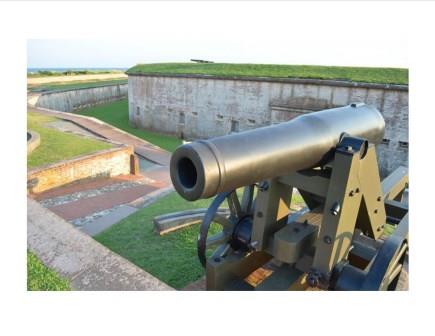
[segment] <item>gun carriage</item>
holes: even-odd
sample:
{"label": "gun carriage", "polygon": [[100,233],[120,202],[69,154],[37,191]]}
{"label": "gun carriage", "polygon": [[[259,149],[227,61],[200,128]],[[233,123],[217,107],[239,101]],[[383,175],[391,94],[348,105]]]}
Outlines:
{"label": "gun carriage", "polygon": [[[180,146],[172,155],[170,167],[171,179],[177,192],[188,201],[216,196],[205,215],[200,228],[197,245],[199,260],[206,269],[206,286],[208,290],[231,290],[244,289],[267,290],[297,290],[309,287],[332,290],[395,290],[408,248],[408,207],[403,195],[408,186],[408,169],[401,166],[381,182],[375,148],[383,140],[385,124],[383,117],[375,108],[364,104],[351,105],[302,115],[288,122],[206,140],[200,140]],[[275,266],[272,273],[254,288],[244,280],[249,274],[271,262]],[[292,195],[296,190],[301,195],[307,207],[297,212],[290,211]],[[387,222],[395,227],[394,232],[385,238],[382,233]],[[209,237],[211,223],[219,223],[222,231]],[[221,215],[218,210],[226,200],[230,211],[230,216]]]}

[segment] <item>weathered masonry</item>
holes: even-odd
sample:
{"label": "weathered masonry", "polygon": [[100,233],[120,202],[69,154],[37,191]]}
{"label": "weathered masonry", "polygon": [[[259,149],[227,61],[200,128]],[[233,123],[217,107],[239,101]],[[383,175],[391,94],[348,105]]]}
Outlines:
{"label": "weathered masonry", "polygon": [[363,102],[373,105],[382,112],[386,122],[386,130],[384,142],[378,146],[378,157],[380,162],[381,174],[385,175],[399,166],[408,164],[408,85],[377,84],[330,80],[279,78],[223,77],[194,75],[129,74],[128,82],[129,116],[132,125],[138,127],[176,135],[186,139],[208,138],[290,120],[300,114],[335,107],[347,105],[352,102]]}
{"label": "weathered masonry", "polygon": [[34,106],[66,112],[72,112],[84,108],[121,99],[127,97],[127,92],[128,86],[124,83],[122,84],[116,84],[104,85],[86,88],[69,89],[52,91],[42,93],[37,99]]}

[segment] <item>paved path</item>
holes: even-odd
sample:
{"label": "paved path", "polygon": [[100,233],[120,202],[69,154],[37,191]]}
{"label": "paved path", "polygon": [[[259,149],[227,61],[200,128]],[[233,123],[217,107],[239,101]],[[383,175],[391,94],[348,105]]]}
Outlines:
{"label": "paved path", "polygon": [[51,116],[70,121],[93,133],[110,140],[120,143],[134,146],[136,153],[154,162],[164,166],[168,166],[170,161],[170,153],[146,141],[99,120],[91,117],[83,116],[77,114],[33,107],[29,106],[28,109],[29,111]]}
{"label": "paved path", "polygon": [[29,250],[35,253],[42,261],[46,265],[70,280],[72,288],[78,290],[172,290],[174,289],[120,256],[111,251],[55,214],[46,209],[34,200],[28,199],[27,205],[28,213],[27,242]]}
{"label": "paved path", "polygon": [[[150,203],[150,201],[165,195],[172,187],[169,180],[154,180],[147,176],[130,176],[120,176],[109,178],[101,178],[96,180],[73,184],[49,190],[45,192],[37,194],[30,194],[29,197],[35,199],[43,206],[69,222],[84,232],[92,236],[101,232]],[[161,167],[152,172],[159,177],[158,171],[164,168]]]}

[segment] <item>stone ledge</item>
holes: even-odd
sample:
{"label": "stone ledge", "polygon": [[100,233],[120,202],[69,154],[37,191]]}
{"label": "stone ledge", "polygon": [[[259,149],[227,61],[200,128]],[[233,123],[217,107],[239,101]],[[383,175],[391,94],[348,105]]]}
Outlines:
{"label": "stone ledge", "polygon": [[388,84],[376,83],[358,82],[343,80],[317,79],[305,78],[298,78],[262,77],[240,76],[221,76],[215,75],[193,74],[177,74],[155,73],[126,73],[130,76],[155,77],[191,78],[202,79],[229,80],[247,81],[266,82],[286,83],[295,84],[303,84],[320,85],[344,87],[350,87],[374,89],[382,89],[402,91],[409,91],[408,85],[398,84]]}
{"label": "stone ledge", "polygon": [[[43,91],[35,92],[41,95],[48,95],[54,93],[61,93],[71,91],[75,91],[91,89],[101,88],[113,86],[128,86],[128,84],[126,81],[125,83],[111,84],[96,85],[94,86],[84,87],[72,88],[58,89]],[[121,95],[121,97],[125,97],[127,95]]]}
{"label": "stone ledge", "polygon": [[27,204],[28,211],[27,216],[28,220],[27,229],[27,247],[39,257],[43,263],[71,281],[72,288],[78,290],[172,290],[174,289],[153,276],[105,247],[84,233],[76,229],[72,225],[42,206],[34,200],[28,199]]}
{"label": "stone ledge", "polygon": [[62,161],[42,166],[28,171],[27,178],[28,190],[33,193],[38,193],[77,181],[100,176],[113,176],[130,174],[132,169],[132,160],[136,160],[134,153],[133,145],[118,145],[117,147],[89,154],[82,155],[69,160]]}
{"label": "stone ledge", "polygon": [[[153,222],[155,231],[160,235],[163,235],[170,232],[189,226],[200,223],[203,219],[208,209],[206,208],[199,208],[201,209],[188,210],[167,214],[162,215],[154,217]],[[220,208],[216,213],[227,218],[230,214],[229,209],[224,209]]]}
{"label": "stone ledge", "polygon": [[27,154],[29,154],[39,146],[41,141],[39,133],[36,132],[31,130],[28,130],[27,133]]}

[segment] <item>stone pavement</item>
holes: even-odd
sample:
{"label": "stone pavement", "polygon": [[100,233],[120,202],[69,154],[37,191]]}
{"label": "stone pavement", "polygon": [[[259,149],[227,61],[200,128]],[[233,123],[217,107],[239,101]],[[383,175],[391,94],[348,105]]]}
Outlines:
{"label": "stone pavement", "polygon": [[116,190],[92,197],[79,199],[78,200],[55,206],[49,207],[49,209],[63,218],[68,221],[79,218],[85,217],[91,214],[112,208],[115,206],[131,202],[140,197],[147,194],[157,189],[149,185],[140,185],[120,190]]}
{"label": "stone pavement", "polygon": [[[90,181],[75,183],[47,191],[42,193],[28,196],[38,201],[41,205],[55,213],[89,235],[96,235],[149,203],[154,200],[166,194],[172,189],[169,179],[159,181],[143,176],[120,176],[109,178],[102,178]],[[156,174],[159,176],[160,167],[151,171],[157,170]]]}
{"label": "stone pavement", "polygon": [[76,290],[172,290],[174,289],[130,262],[111,251],[84,233],[76,229],[69,223],[47,209],[34,200],[28,199],[27,205],[28,221],[27,235],[28,239],[28,249],[35,253],[42,261],[46,265],[70,280],[72,288]]}

